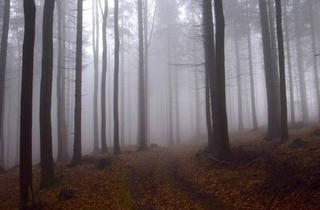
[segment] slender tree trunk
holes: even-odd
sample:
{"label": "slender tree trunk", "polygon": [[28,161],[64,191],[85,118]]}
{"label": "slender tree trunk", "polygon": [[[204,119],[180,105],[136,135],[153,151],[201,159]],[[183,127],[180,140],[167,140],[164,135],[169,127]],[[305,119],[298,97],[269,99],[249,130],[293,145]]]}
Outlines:
{"label": "slender tree trunk", "polygon": [[301,42],[301,35],[300,31],[301,29],[299,23],[300,23],[299,16],[299,8],[298,1],[294,1],[293,5],[294,9],[295,30],[296,46],[297,58],[298,66],[298,70],[299,78],[298,76],[299,83],[300,97],[301,103],[302,117],[302,121],[306,123],[309,119],[308,113],[307,96],[306,92],[305,75],[303,64],[303,56]]}
{"label": "slender tree trunk", "polygon": [[93,144],[94,144],[93,148],[93,152],[95,153],[99,151],[99,137],[98,106],[98,97],[99,77],[99,23],[98,0],[93,0],[92,3],[92,30],[93,34],[92,35],[93,47],[94,67],[94,83],[93,104],[93,124],[94,140]]}
{"label": "slender tree trunk", "polygon": [[279,81],[278,74],[272,64],[273,61],[272,56],[272,51],[271,49],[269,23],[268,18],[267,5],[265,0],[259,0],[259,5],[261,22],[262,34],[263,47],[264,61],[265,74],[266,84],[267,98],[268,120],[268,132],[267,136],[270,138],[279,137],[281,134],[279,114],[280,116],[280,104],[279,99],[280,101]]}
{"label": "slender tree trunk", "polygon": [[45,0],[43,18],[43,35],[42,39],[43,43],[42,58],[42,72],[41,79],[40,102],[40,131],[41,167],[41,186],[46,187],[53,184],[54,174],[53,164],[52,143],[52,128],[51,117],[52,95],[53,66],[53,24],[54,10],[55,0]]}
{"label": "slender tree trunk", "polygon": [[121,153],[120,149],[119,136],[119,107],[118,103],[119,83],[119,43],[120,45],[119,36],[119,19],[118,15],[119,9],[119,4],[118,0],[114,0],[114,32],[115,40],[114,61],[114,153],[117,155]]}
{"label": "slender tree trunk", "polygon": [[3,16],[2,33],[1,41],[0,58],[0,168],[4,168],[4,144],[3,127],[4,119],[4,108],[5,100],[4,102],[5,90],[5,80],[6,64],[7,56],[8,36],[9,29],[10,9],[10,0],[4,0],[4,12]]}
{"label": "slender tree trunk", "polygon": [[36,6],[34,0],[24,0],[24,11],[25,29],[24,33],[23,56],[22,75],[21,96],[21,100],[20,131],[20,172],[19,176],[20,184],[20,208],[24,210],[28,209],[28,205],[30,198],[30,192],[32,192],[32,109],[33,87],[33,64],[34,54],[35,32]]}
{"label": "slender tree trunk", "polygon": [[144,47],[143,20],[143,9],[142,0],[138,0],[138,17],[139,39],[139,82],[138,86],[139,102],[139,112],[138,121],[139,119],[138,127],[139,125],[138,133],[139,149],[144,151],[147,147],[147,132],[146,115],[146,111],[145,90],[145,81],[144,60]]}
{"label": "slender tree trunk", "polygon": [[83,42],[82,44],[83,14],[83,0],[78,0],[77,9],[77,26],[76,49],[76,69],[75,92],[75,98],[74,121],[74,144],[73,153],[72,164],[75,165],[79,164],[81,161],[82,156],[81,133],[81,118],[82,120],[81,112],[82,102],[81,98],[82,90],[82,48]]}
{"label": "slender tree trunk", "polygon": [[65,68],[66,70],[65,59],[66,52],[65,43],[66,36],[65,25],[65,11],[64,4],[62,0],[57,0],[58,22],[58,60],[57,65],[58,63],[57,72],[57,106],[58,118],[57,122],[58,134],[58,161],[65,161],[69,159],[68,154],[67,129],[66,120],[65,115],[66,117],[65,104]]}
{"label": "slender tree trunk", "polygon": [[125,146],[125,105],[125,95],[124,97],[125,89],[125,79],[124,64],[125,58],[124,49],[124,15],[122,15],[121,18],[121,43],[120,45],[121,61],[120,67],[121,77],[121,118],[120,123],[121,121],[120,133],[120,137],[121,145],[124,146]]}
{"label": "slender tree trunk", "polygon": [[250,22],[249,15],[248,4],[248,0],[246,0],[247,14],[247,26],[248,40],[247,38],[248,44],[249,68],[250,82],[251,100],[252,119],[253,127],[254,130],[258,128],[257,116],[256,111],[256,102],[255,91],[254,76],[253,69],[252,50],[252,43]]}
{"label": "slender tree trunk", "polygon": [[287,56],[288,68],[289,80],[290,98],[290,109],[291,123],[294,124],[295,124],[296,120],[295,119],[295,115],[294,96],[293,77],[293,73],[291,59],[290,40],[288,22],[287,6],[288,2],[287,0],[284,5],[284,21],[285,39]]}
{"label": "slender tree trunk", "polygon": [[170,146],[174,145],[173,134],[173,118],[172,99],[172,81],[171,56],[171,39],[170,28],[167,32],[167,46],[168,54],[167,52],[168,68],[168,118],[168,126],[169,144]]}
{"label": "slender tree trunk", "polygon": [[243,117],[242,98],[242,88],[241,71],[241,67],[239,49],[239,40],[237,31],[236,27],[236,23],[234,23],[234,40],[235,46],[236,60],[237,78],[237,82],[238,88],[237,86],[238,104],[238,123],[239,121],[238,127],[239,131],[242,131],[243,129]]}
{"label": "slender tree trunk", "polygon": [[[179,107],[180,103],[179,90],[179,81],[178,70],[179,69],[175,68],[175,76],[174,74],[175,82],[175,88],[174,86],[175,92],[175,99],[176,97],[175,104],[175,109],[176,127],[176,140],[177,144],[180,144],[180,111]],[[177,63],[177,59],[175,55],[175,63]],[[176,56],[176,51],[175,54]]]}
{"label": "slender tree trunk", "polygon": [[105,1],[105,8],[103,16],[102,29],[102,40],[103,44],[102,63],[102,71],[101,92],[101,144],[102,152],[107,152],[106,130],[106,88],[107,68],[107,36],[106,38],[107,28],[108,8],[108,1]]}
{"label": "slender tree trunk", "polygon": [[213,18],[212,5],[212,0],[202,0],[202,11],[203,33],[205,61],[206,93],[206,115],[207,119],[208,139],[208,147],[210,151],[214,146],[213,142],[213,138],[212,131],[213,133],[212,124],[213,124],[212,120],[213,120],[212,116],[213,112],[212,107],[213,107],[212,102],[213,102],[212,98],[213,98],[212,94],[213,86],[212,88],[213,83],[212,80],[213,76],[212,75],[216,67],[215,47],[214,38]]}
{"label": "slender tree trunk", "polygon": [[[313,0],[309,0],[308,2],[309,10],[310,26],[311,30],[312,50],[312,55],[316,55],[317,54],[316,49],[317,45],[316,38],[315,25],[314,23]],[[312,56],[313,58],[313,63],[314,77],[316,93],[317,106],[318,116],[318,121],[320,121],[320,92],[319,81],[318,64],[316,56]]]}
{"label": "slender tree trunk", "polygon": [[212,93],[213,103],[213,108],[212,112],[213,116],[213,144],[211,149],[210,147],[210,151],[212,155],[220,159],[224,159],[229,155],[230,151],[229,145],[228,124],[226,106],[225,81],[225,23],[222,0],[214,0],[216,31],[216,67],[213,74],[213,88],[214,92]]}
{"label": "slender tree trunk", "polygon": [[149,20],[149,16],[148,18],[149,12],[149,1],[147,0],[145,0],[143,1],[144,5],[144,9],[143,13],[144,17],[143,16],[144,30],[144,57],[145,85],[145,94],[146,106],[145,121],[147,128],[146,126],[147,143],[151,142],[150,141],[150,107],[149,88],[149,44],[150,46],[149,39],[149,26],[148,28]]}
{"label": "slender tree trunk", "polygon": [[275,0],[276,6],[276,19],[277,31],[278,47],[279,65],[280,79],[281,109],[281,141],[284,142],[288,140],[288,129],[287,110],[287,105],[286,86],[286,82],[285,65],[285,61],[284,46],[283,39],[282,18],[282,11],[281,0]]}

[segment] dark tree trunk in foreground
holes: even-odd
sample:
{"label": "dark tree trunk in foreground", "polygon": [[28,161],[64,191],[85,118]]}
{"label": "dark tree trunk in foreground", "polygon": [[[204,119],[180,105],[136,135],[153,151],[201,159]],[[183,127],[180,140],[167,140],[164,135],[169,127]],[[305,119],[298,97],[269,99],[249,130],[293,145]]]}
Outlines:
{"label": "dark tree trunk in foreground", "polygon": [[107,31],[107,27],[108,7],[108,1],[105,1],[105,7],[103,16],[102,29],[103,52],[102,55],[102,68],[101,89],[101,146],[102,152],[107,152],[106,131],[106,88],[107,68],[107,39],[106,35]]}
{"label": "dark tree trunk in foreground", "polygon": [[82,90],[81,92],[82,86],[82,41],[83,7],[83,0],[78,0],[77,11],[77,26],[76,49],[76,66],[75,95],[75,99],[74,122],[74,144],[73,153],[72,164],[76,165],[80,163],[81,161],[82,152],[81,137],[81,111],[82,103],[81,98]]}
{"label": "dark tree trunk in foreground", "polygon": [[213,23],[212,4],[212,0],[203,0],[202,3],[202,9],[203,33],[205,61],[206,93],[206,116],[207,120],[208,138],[208,147],[210,150],[213,146],[212,125],[212,89],[212,74],[216,67],[215,55],[214,34]]}
{"label": "dark tree trunk in foreground", "polygon": [[53,24],[54,8],[55,0],[45,0],[43,18],[43,32],[42,67],[41,85],[40,96],[40,138],[41,160],[41,186],[45,187],[51,185],[53,181],[54,177],[53,163],[52,146],[52,133],[51,114],[52,96],[53,54]]}
{"label": "dark tree trunk in foreground", "polygon": [[4,168],[4,139],[3,132],[4,112],[4,107],[5,101],[4,103],[5,87],[5,80],[6,64],[7,56],[8,36],[9,27],[10,11],[10,0],[4,0],[4,12],[3,16],[2,33],[1,41],[0,62],[0,168]]}
{"label": "dark tree trunk in foreground", "polygon": [[99,76],[99,37],[100,39],[99,32],[99,24],[98,5],[98,1],[96,0],[92,0],[92,33],[93,31],[92,38],[93,46],[94,66],[94,83],[93,104],[93,127],[94,137],[93,141],[94,145],[93,152],[96,152],[95,153],[99,151],[99,137],[98,108],[98,96]]}
{"label": "dark tree trunk in foreground", "polygon": [[275,68],[274,69],[272,64],[273,60],[272,55],[270,32],[269,25],[267,8],[267,4],[265,0],[259,0],[260,17],[261,21],[262,35],[263,45],[264,63],[265,73],[266,85],[267,97],[268,119],[268,133],[267,135],[269,138],[280,137],[281,133],[280,118],[280,99],[279,82],[278,73]]}
{"label": "dark tree trunk in foreground", "polygon": [[278,48],[279,64],[280,82],[281,112],[281,138],[282,142],[284,142],[288,140],[288,133],[287,106],[286,85],[285,61],[284,46],[283,39],[282,18],[282,11],[281,0],[275,0],[276,4],[276,20],[277,32]]}
{"label": "dark tree trunk in foreground", "polygon": [[144,56],[144,38],[143,29],[143,11],[142,0],[138,0],[138,15],[139,47],[139,82],[138,86],[139,102],[139,104],[138,127],[139,125],[138,133],[139,149],[144,151],[147,147],[147,134],[146,113],[146,108],[145,91],[145,87]]}
{"label": "dark tree trunk in foreground", "polygon": [[119,136],[119,107],[118,103],[119,87],[119,47],[120,43],[119,38],[119,14],[118,16],[119,8],[119,4],[118,0],[114,0],[114,32],[115,40],[114,61],[114,153],[117,155],[121,153],[120,149]]}
{"label": "dark tree trunk in foreground", "polygon": [[217,158],[222,159],[226,158],[230,152],[229,144],[228,125],[226,106],[225,81],[225,23],[222,0],[214,0],[216,31],[216,67],[213,74],[213,91],[212,95],[213,101],[213,108],[212,112],[213,118],[213,144],[210,150],[211,154]]}
{"label": "dark tree trunk in foreground", "polygon": [[249,60],[248,58],[249,63],[249,67],[250,83],[251,99],[251,103],[252,117],[253,129],[257,129],[258,127],[257,117],[256,110],[256,101],[255,92],[254,75],[253,70],[252,51],[252,46],[251,41],[252,43],[251,33],[250,20],[249,15],[248,0],[246,0],[247,14],[246,13],[247,19],[247,28],[248,40],[247,38],[248,46],[248,52]]}
{"label": "dark tree trunk in foreground", "polygon": [[66,46],[65,38],[66,40],[65,19],[65,5],[63,0],[57,0],[58,24],[58,51],[57,74],[57,116],[58,142],[58,153],[57,157],[58,161],[67,161],[69,158],[68,153],[67,130],[66,119],[65,96],[65,72],[66,66],[65,62],[66,50],[65,44]]}
{"label": "dark tree trunk in foreground", "polygon": [[20,182],[20,206],[22,210],[27,209],[28,202],[29,202],[32,190],[32,108],[33,86],[33,65],[34,53],[35,31],[35,24],[36,8],[34,0],[24,0],[24,12],[25,28],[24,35],[23,54],[22,75],[21,98],[20,130],[20,174],[19,178]]}
{"label": "dark tree trunk in foreground", "polygon": [[286,47],[287,57],[289,80],[290,98],[290,109],[291,123],[294,124],[295,124],[296,120],[295,119],[295,111],[294,100],[293,73],[291,59],[290,39],[289,32],[287,8],[288,1],[286,1],[284,5],[284,26]]}

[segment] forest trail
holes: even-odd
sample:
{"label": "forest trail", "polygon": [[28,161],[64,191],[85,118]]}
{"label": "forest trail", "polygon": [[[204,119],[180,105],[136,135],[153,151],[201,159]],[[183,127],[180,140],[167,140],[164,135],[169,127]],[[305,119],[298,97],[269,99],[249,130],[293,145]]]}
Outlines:
{"label": "forest trail", "polygon": [[210,194],[207,194],[201,191],[202,190],[193,183],[187,180],[178,173],[179,168],[180,156],[172,150],[160,150],[138,154],[130,170],[130,190],[133,196],[135,209],[206,209],[217,209],[221,210],[228,209],[223,202],[214,195],[214,192]]}

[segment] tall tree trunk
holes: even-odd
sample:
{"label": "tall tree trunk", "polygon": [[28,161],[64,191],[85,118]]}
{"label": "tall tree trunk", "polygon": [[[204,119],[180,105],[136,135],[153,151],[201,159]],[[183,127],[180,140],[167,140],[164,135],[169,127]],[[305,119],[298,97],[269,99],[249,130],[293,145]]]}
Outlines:
{"label": "tall tree trunk", "polygon": [[149,1],[147,0],[145,0],[143,1],[144,5],[144,9],[143,13],[144,17],[143,16],[144,30],[144,62],[145,82],[145,89],[146,111],[145,115],[147,139],[147,143],[151,142],[150,141],[150,107],[149,88],[149,44],[150,46],[149,39],[149,29],[148,25],[149,23]]}
{"label": "tall tree trunk", "polygon": [[20,208],[24,210],[28,209],[28,205],[30,198],[30,192],[32,192],[32,110],[33,88],[33,63],[34,55],[35,33],[36,8],[34,0],[24,0],[24,11],[25,29],[24,34],[23,55],[22,74],[21,97],[21,106],[20,125],[20,172],[19,176],[20,184]]}
{"label": "tall tree trunk", "polygon": [[247,19],[247,28],[248,40],[247,38],[248,46],[248,52],[249,60],[248,58],[249,64],[249,69],[250,83],[251,99],[251,103],[252,117],[253,129],[257,129],[258,127],[257,117],[256,110],[256,105],[255,88],[254,79],[252,53],[252,44],[250,21],[249,15],[248,0],[246,0],[247,14],[246,13]]}
{"label": "tall tree trunk", "polygon": [[93,34],[92,35],[93,47],[94,67],[94,83],[93,104],[93,129],[94,135],[93,150],[95,153],[99,151],[99,136],[98,107],[98,97],[99,77],[99,38],[100,40],[99,33],[99,23],[98,0],[93,0],[92,3],[92,30]]}
{"label": "tall tree trunk", "polygon": [[64,2],[61,0],[57,0],[58,22],[58,46],[57,79],[57,106],[58,118],[57,122],[58,134],[58,161],[65,161],[69,159],[68,154],[67,129],[66,121],[65,96],[65,68],[66,70],[65,59],[66,52],[65,43],[66,36],[65,23],[65,11]]}
{"label": "tall tree trunk", "polygon": [[213,141],[212,128],[213,120],[212,116],[213,112],[212,107],[213,89],[212,85],[213,85],[212,79],[213,77],[212,75],[215,70],[216,66],[215,46],[214,39],[213,17],[212,6],[212,0],[202,0],[202,11],[203,33],[205,61],[206,93],[206,115],[207,119],[208,139],[208,148],[211,150],[214,146]]}
{"label": "tall tree trunk", "polygon": [[105,1],[105,5],[103,17],[102,28],[102,40],[103,44],[102,63],[102,67],[101,96],[101,144],[102,152],[107,152],[106,131],[106,88],[107,68],[107,36],[106,38],[107,28],[108,8],[108,1]]}
{"label": "tall tree trunk", "polygon": [[74,144],[73,153],[72,164],[75,165],[79,164],[81,161],[82,156],[81,129],[81,118],[82,120],[81,112],[82,102],[81,98],[82,90],[82,45],[83,45],[82,41],[83,17],[83,0],[78,0],[77,9],[77,26],[76,49],[76,67],[75,94],[75,98],[74,121]]}
{"label": "tall tree trunk", "polygon": [[288,68],[289,80],[290,98],[290,109],[291,123],[294,124],[295,124],[296,120],[295,119],[295,113],[294,96],[293,77],[293,73],[291,59],[290,41],[288,21],[288,15],[287,8],[288,0],[287,0],[284,5],[284,21],[285,39],[287,56]]}
{"label": "tall tree trunk", "polygon": [[268,17],[267,7],[266,0],[259,0],[260,17],[261,21],[262,35],[263,46],[264,62],[265,74],[266,84],[267,98],[268,120],[268,132],[267,136],[270,138],[279,137],[281,134],[279,114],[280,116],[280,100],[279,81],[278,74],[272,63],[273,61],[272,57],[271,42]]}
{"label": "tall tree trunk", "polygon": [[301,29],[299,23],[300,23],[299,16],[299,8],[298,1],[294,1],[293,5],[294,11],[295,28],[296,48],[298,67],[298,72],[299,78],[298,76],[299,83],[299,87],[301,104],[302,116],[302,121],[304,122],[308,122],[308,117],[309,119],[308,113],[307,96],[306,92],[305,75],[303,64],[303,56],[301,42],[301,35],[300,31]]}
{"label": "tall tree trunk", "polygon": [[284,46],[283,39],[282,18],[282,11],[281,0],[275,0],[276,6],[276,18],[277,32],[278,48],[279,64],[280,82],[281,112],[281,141],[284,142],[288,140],[288,133],[287,106],[286,85],[285,61]]}
{"label": "tall tree trunk", "polygon": [[237,73],[236,71],[237,79],[237,85],[238,109],[238,123],[239,121],[238,127],[239,131],[242,131],[243,129],[243,117],[242,98],[242,89],[241,70],[240,56],[239,49],[239,40],[237,31],[236,27],[236,23],[233,24],[234,30],[234,39],[236,58],[236,65]]}
{"label": "tall tree trunk", "polygon": [[[175,82],[175,88],[174,86],[175,94],[175,108],[176,128],[176,140],[177,144],[180,144],[180,111],[179,107],[180,103],[179,90],[179,79],[178,70],[179,69],[175,68],[175,76],[174,74]],[[175,55],[175,63],[177,63],[177,59]],[[176,51],[175,54],[176,56]]]}
{"label": "tall tree trunk", "polygon": [[124,93],[125,95],[125,79],[124,64],[125,60],[124,47],[124,15],[121,15],[121,39],[120,44],[121,62],[120,66],[121,84],[121,118],[120,123],[121,121],[120,133],[121,145],[124,146],[126,142],[125,141],[125,101],[124,97],[125,99]]}
{"label": "tall tree trunk", "polygon": [[314,19],[313,4],[313,0],[309,0],[308,2],[309,10],[310,27],[311,29],[312,51],[313,63],[314,77],[316,93],[317,106],[318,116],[318,121],[320,121],[320,92],[319,81],[318,64],[316,56],[313,56],[317,54],[316,49],[317,45],[316,38],[315,26]]}
{"label": "tall tree trunk", "polygon": [[40,102],[40,138],[41,160],[41,186],[46,187],[53,184],[54,174],[53,164],[52,143],[52,130],[51,117],[52,95],[53,66],[53,23],[55,0],[45,0],[43,18],[43,34],[42,39],[43,43],[42,56],[42,72],[41,79]]}
{"label": "tall tree trunk", "polygon": [[119,87],[119,43],[120,45],[119,36],[119,14],[118,16],[119,8],[119,4],[118,0],[114,0],[114,32],[115,40],[114,61],[114,153],[117,155],[121,153],[120,149],[119,136],[119,107],[118,103]]}
{"label": "tall tree trunk", "polygon": [[275,25],[275,0],[267,0],[268,14],[269,25],[270,35],[270,42],[272,62],[271,63],[272,67],[277,73],[277,75],[279,71],[278,60],[277,41],[277,37]]}
{"label": "tall tree trunk", "polygon": [[[167,62],[168,68],[168,134],[169,140],[168,142],[171,147],[174,143],[173,134],[173,118],[172,99],[172,81],[171,56],[171,38],[170,29],[168,29],[167,34],[167,49],[168,51],[167,56],[168,64]],[[168,27],[169,25],[171,23],[168,23]]]}
{"label": "tall tree trunk", "polygon": [[209,149],[212,155],[220,159],[226,158],[230,152],[229,144],[228,125],[226,106],[225,81],[225,23],[222,0],[214,0],[216,31],[216,67],[213,74],[213,88],[214,92],[212,93],[213,103],[213,108],[212,112],[213,116],[213,143],[212,148]]}
{"label": "tall tree trunk", "polygon": [[139,149],[144,150],[147,148],[147,132],[146,115],[146,111],[145,90],[145,81],[144,60],[144,47],[143,20],[143,9],[142,0],[138,0],[138,17],[139,39],[139,82],[138,86],[139,102],[139,112],[138,121],[139,119],[138,126],[139,126],[138,133]]}
{"label": "tall tree trunk", "polygon": [[2,33],[1,41],[0,58],[0,168],[4,168],[4,150],[5,152],[4,145],[3,127],[4,119],[4,107],[5,101],[4,103],[5,89],[5,80],[6,64],[7,56],[8,36],[9,29],[10,9],[10,0],[4,0],[4,12],[3,16]]}

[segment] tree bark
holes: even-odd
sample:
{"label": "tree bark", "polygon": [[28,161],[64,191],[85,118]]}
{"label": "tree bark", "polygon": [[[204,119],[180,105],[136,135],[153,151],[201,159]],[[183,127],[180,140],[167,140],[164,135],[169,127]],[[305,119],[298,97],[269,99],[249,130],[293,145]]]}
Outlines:
{"label": "tree bark", "polygon": [[21,96],[21,100],[20,131],[20,173],[19,177],[20,183],[20,209],[25,210],[28,208],[28,203],[30,199],[30,192],[32,192],[32,109],[33,87],[33,64],[34,54],[35,32],[36,6],[34,0],[24,0],[24,12],[25,28],[24,35],[23,54],[22,75]]}
{"label": "tree bark", "polygon": [[51,117],[52,95],[53,66],[53,21],[55,0],[45,0],[43,18],[43,34],[42,39],[43,43],[42,56],[42,72],[41,79],[40,102],[40,132],[41,166],[41,186],[44,187],[50,186],[53,182],[54,176],[53,162],[52,145],[52,128]]}
{"label": "tree bark", "polygon": [[119,8],[119,4],[118,0],[114,0],[114,32],[115,40],[114,61],[114,151],[115,155],[119,155],[121,153],[120,149],[119,136],[119,107],[118,103],[119,87],[119,43],[120,45],[119,36],[119,14],[118,16]]}
{"label": "tree bark", "polygon": [[4,12],[3,16],[2,33],[1,41],[0,58],[0,168],[5,168],[4,165],[4,151],[5,153],[4,144],[5,146],[3,133],[4,115],[4,108],[5,100],[4,102],[5,90],[5,81],[6,63],[7,57],[8,35],[9,30],[10,10],[10,0],[4,0]]}
{"label": "tree bark", "polygon": [[81,161],[82,156],[81,133],[81,118],[82,120],[81,112],[82,102],[81,98],[82,90],[82,48],[83,42],[82,44],[83,12],[83,0],[78,0],[77,5],[77,21],[76,54],[76,67],[75,94],[75,98],[74,121],[74,144],[73,153],[72,164],[75,165],[79,164]]}

